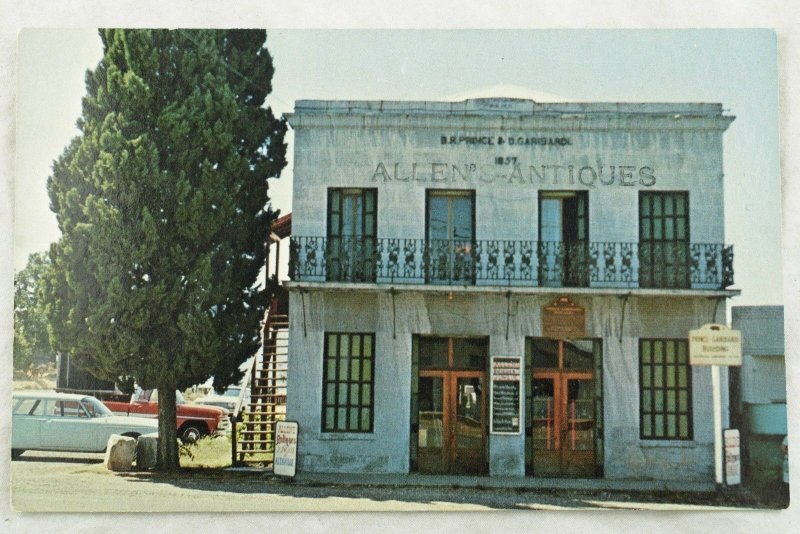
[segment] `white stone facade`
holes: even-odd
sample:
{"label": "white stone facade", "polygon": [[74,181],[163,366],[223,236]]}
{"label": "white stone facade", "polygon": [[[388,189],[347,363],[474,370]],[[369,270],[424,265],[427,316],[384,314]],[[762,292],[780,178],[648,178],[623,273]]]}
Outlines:
{"label": "white stone facade", "polygon": [[[395,279],[382,272],[367,280],[326,279],[322,246],[313,251],[316,268],[296,271],[290,283],[290,335],[287,419],[299,422],[299,470],[336,472],[413,472],[412,355],[415,336],[488,336],[490,355],[525,355],[526,339],[543,337],[542,308],[563,295],[586,311],[585,337],[602,341],[602,378],[601,450],[597,451],[600,477],[701,481],[713,478],[710,372],[707,368],[691,368],[691,439],[642,439],[640,431],[640,339],[685,339],[689,330],[710,322],[725,322],[725,297],[737,294],[723,282],[721,248],[693,263],[691,281],[682,287],[641,287],[637,278],[618,277],[622,259],[614,255],[611,284],[593,270],[577,288],[545,283],[533,273],[514,280],[494,277],[485,255],[476,260],[480,273],[470,280],[430,285],[422,274]],[[485,99],[458,103],[402,102],[298,101],[289,121],[295,132],[294,185],[292,239],[324,238],[329,229],[328,199],[331,188],[368,188],[377,190],[376,239],[427,240],[426,196],[430,190],[469,190],[473,196],[474,241],[486,249],[490,241],[536,242],[540,237],[540,191],[587,191],[588,243],[640,243],[640,191],[684,192],[688,199],[688,234],[690,243],[724,244],[722,134],[732,119],[718,104],[544,104],[512,99]],[[375,338],[373,424],[372,432],[325,432],[322,421],[323,346],[326,332],[372,333]],[[531,476],[529,418],[520,435],[487,435],[487,474],[494,476]],[[309,266],[308,247],[297,241],[294,262]],[[523,266],[516,248],[512,260],[515,276]],[[384,250],[375,259],[381,265],[390,259]],[[631,268],[638,269],[636,252]]]}

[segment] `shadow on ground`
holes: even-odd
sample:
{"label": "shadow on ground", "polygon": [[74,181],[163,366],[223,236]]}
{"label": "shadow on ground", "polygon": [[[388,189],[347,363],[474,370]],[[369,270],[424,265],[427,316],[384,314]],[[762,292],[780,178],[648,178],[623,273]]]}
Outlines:
{"label": "shadow on ground", "polygon": [[[359,484],[298,482],[262,472],[196,468],[185,468],[175,473],[141,472],[116,473],[112,474],[141,488],[149,484],[166,485],[181,489],[213,493],[221,492],[243,495],[256,495],[316,499],[361,499],[376,502],[418,503],[423,505],[442,504],[481,506],[490,509],[559,510],[584,508],[625,509],[690,509],[701,507],[780,509],[788,506],[788,493],[780,491],[756,492],[743,487],[712,493],[654,491],[650,492],[633,491],[516,489],[450,486],[402,486]],[[103,472],[101,454],[49,453],[41,455],[32,450],[14,462],[83,464]],[[330,511],[341,510],[337,503],[331,502]],[[357,509],[357,501],[350,508]]]}
{"label": "shadow on ground", "polygon": [[185,489],[228,492],[238,494],[256,494],[319,499],[330,498],[363,499],[379,502],[394,501],[425,504],[446,503],[483,506],[494,509],[567,509],[590,508],[637,509],[716,507],[725,508],[785,508],[789,502],[764,501],[749,491],[741,488],[713,493],[675,492],[644,492],[508,489],[451,486],[445,487],[362,485],[299,483],[267,474],[199,469],[184,470],[173,474],[157,473],[125,473],[120,475],[131,481],[170,485]]}

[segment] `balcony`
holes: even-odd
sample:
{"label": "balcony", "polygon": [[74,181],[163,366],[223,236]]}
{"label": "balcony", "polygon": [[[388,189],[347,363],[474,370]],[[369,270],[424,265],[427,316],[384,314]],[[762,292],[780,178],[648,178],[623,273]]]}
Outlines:
{"label": "balcony", "polygon": [[291,240],[289,274],[292,281],[394,284],[431,284],[524,287],[571,287],[621,289],[649,288],[667,289],[721,290],[733,285],[733,247],[721,244],[658,242],[552,242],[497,240],[459,241],[394,238],[326,237],[293,236]]}

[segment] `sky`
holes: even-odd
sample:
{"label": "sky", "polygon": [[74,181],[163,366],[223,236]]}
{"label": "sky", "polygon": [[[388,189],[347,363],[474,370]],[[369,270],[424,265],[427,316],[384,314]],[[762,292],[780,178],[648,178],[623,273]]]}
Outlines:
{"label": "sky", "polygon": [[[735,245],[735,286],[743,293],[731,301],[732,305],[781,304],[781,185],[778,147],[778,78],[775,34],[768,30],[353,30],[268,30],[267,46],[274,59],[273,91],[267,101],[276,113],[290,112],[297,99],[454,100],[478,96],[528,97],[538,101],[607,102],[721,102],[726,112],[737,117],[724,135],[726,243]],[[17,116],[14,246],[14,269],[23,269],[29,253],[45,250],[59,235],[54,214],[50,210],[45,184],[53,163],[73,136],[78,134],[75,123],[80,114],[86,69],[93,69],[103,54],[96,30],[33,29],[20,32]],[[289,165],[271,186],[272,207],[286,213],[291,211],[292,151],[289,133]]]}

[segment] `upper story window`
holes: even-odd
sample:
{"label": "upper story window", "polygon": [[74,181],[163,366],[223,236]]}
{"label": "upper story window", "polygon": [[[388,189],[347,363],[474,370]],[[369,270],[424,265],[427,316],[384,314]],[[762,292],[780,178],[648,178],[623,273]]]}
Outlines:
{"label": "upper story window", "polygon": [[328,192],[328,211],[326,255],[327,281],[348,281],[371,282],[375,280],[376,261],[377,189],[331,188]]}
{"label": "upper story window", "polygon": [[639,192],[639,279],[640,287],[678,288],[690,288],[690,279],[689,204],[688,192]]}
{"label": "upper story window", "polygon": [[[290,275],[294,280],[316,282],[439,284],[536,287],[574,287],[604,289],[629,289],[634,288],[712,290],[725,289],[733,284],[733,248],[720,242],[690,243],[689,191],[629,191],[638,202],[632,225],[638,223],[638,241],[629,237],[616,242],[607,240],[622,232],[621,220],[627,210],[600,204],[631,201],[630,195],[593,199],[598,212],[615,212],[614,218],[606,214],[590,228],[590,191],[540,190],[534,200],[538,205],[538,222],[500,221],[489,216],[479,221],[489,239],[481,239],[476,220],[477,190],[426,189],[424,218],[398,225],[389,222],[386,233],[377,238],[378,194],[377,188],[328,188],[327,193],[327,227],[307,236],[292,236],[290,251]],[[389,202],[422,202],[422,197],[392,195]],[[502,203],[503,199],[488,195],[486,203]],[[502,205],[487,211],[502,212]]]}
{"label": "upper story window", "polygon": [[475,236],[475,195],[473,190],[428,190],[426,201],[427,222],[426,226],[427,252],[427,269],[426,278],[431,282],[449,283],[455,281],[462,283],[473,283],[475,276],[475,263],[473,255]]}
{"label": "upper story window", "polygon": [[559,286],[584,287],[588,285],[589,261],[589,232],[588,191],[539,191],[539,244],[537,253],[539,258],[539,278],[543,286]]}

